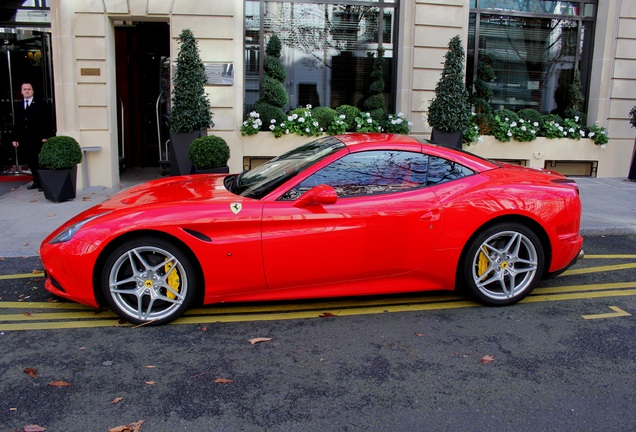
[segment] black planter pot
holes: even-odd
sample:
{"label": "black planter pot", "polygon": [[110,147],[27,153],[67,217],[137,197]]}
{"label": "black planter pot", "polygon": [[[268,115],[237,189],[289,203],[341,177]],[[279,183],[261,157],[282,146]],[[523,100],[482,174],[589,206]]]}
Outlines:
{"label": "black planter pot", "polygon": [[632,181],[636,181],[636,141],[635,141],[632,158],[630,168],[628,175],[628,179]]}
{"label": "black planter pot", "polygon": [[61,202],[76,199],[76,191],[77,167],[66,170],[38,170],[39,177],[45,198],[54,202]]}
{"label": "black planter pot", "polygon": [[462,149],[463,135],[463,131],[448,132],[444,132],[437,129],[433,128],[431,136],[431,140],[440,145],[447,147],[453,148]]}
{"label": "black planter pot", "polygon": [[204,169],[196,169],[195,167],[195,173],[198,174],[218,174],[229,173],[229,168],[230,167],[226,166],[225,167],[221,167]]}
{"label": "black planter pot", "polygon": [[170,165],[170,176],[193,174],[194,168],[188,157],[189,147],[193,140],[202,136],[202,130],[189,133],[176,133],[170,132],[170,155],[169,159]]}

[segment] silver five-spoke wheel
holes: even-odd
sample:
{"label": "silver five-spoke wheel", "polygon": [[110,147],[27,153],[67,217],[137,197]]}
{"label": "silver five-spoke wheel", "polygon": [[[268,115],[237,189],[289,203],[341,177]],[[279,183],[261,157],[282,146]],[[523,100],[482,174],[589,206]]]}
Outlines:
{"label": "silver five-spoke wheel", "polygon": [[491,227],[477,236],[471,244],[467,252],[464,267],[464,279],[473,295],[483,302],[488,304],[501,305],[515,303],[529,294],[539,282],[543,271],[544,259],[544,253],[541,243],[536,235],[529,229],[522,225],[514,223],[506,223]]}
{"label": "silver five-spoke wheel", "polygon": [[195,273],[186,256],[170,242],[155,237],[145,237],[126,242],[112,252],[106,262],[102,277],[102,292],[108,304],[122,319],[135,323],[161,324],[174,320],[184,312],[192,301],[196,285]]}

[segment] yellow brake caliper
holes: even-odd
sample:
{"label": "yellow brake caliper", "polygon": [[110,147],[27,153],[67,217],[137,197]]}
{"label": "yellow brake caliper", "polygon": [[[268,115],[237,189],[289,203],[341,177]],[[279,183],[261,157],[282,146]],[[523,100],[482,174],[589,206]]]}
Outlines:
{"label": "yellow brake caliper", "polygon": [[[179,274],[177,269],[171,271],[173,267],[173,263],[166,263],[164,267],[166,274],[168,274],[167,281],[168,285],[176,292],[179,292],[180,284],[180,279]],[[176,297],[175,293],[167,289],[166,296],[171,299],[175,299]]]}
{"label": "yellow brake caliper", "polygon": [[489,261],[487,256],[485,252],[483,247],[479,254],[478,261],[478,270],[477,275],[481,277],[486,271],[488,269],[489,265]]}

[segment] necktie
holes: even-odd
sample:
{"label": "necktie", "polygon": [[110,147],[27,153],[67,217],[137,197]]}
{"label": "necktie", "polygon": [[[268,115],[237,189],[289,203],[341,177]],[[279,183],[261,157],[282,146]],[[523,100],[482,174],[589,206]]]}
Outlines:
{"label": "necktie", "polygon": [[25,109],[29,107],[29,101],[27,101],[29,100],[25,101]]}

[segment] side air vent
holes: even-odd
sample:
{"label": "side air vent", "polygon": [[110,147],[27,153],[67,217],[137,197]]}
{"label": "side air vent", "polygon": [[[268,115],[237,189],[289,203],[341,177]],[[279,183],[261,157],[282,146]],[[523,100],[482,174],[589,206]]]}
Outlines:
{"label": "side air vent", "polygon": [[182,229],[187,233],[200,240],[206,242],[212,242],[212,239],[206,235],[200,232],[191,229],[185,228]]}

